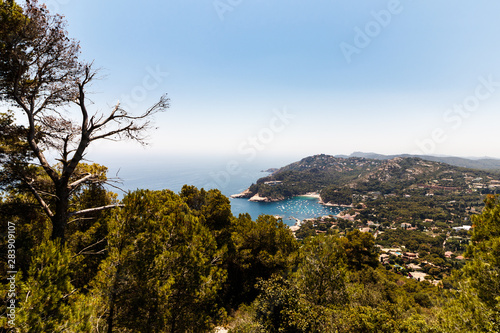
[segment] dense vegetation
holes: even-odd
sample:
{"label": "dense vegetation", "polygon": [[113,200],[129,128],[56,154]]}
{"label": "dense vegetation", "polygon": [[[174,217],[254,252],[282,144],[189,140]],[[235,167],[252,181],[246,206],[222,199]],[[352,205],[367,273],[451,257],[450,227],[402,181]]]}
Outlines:
{"label": "dense vegetation", "polygon": [[[301,242],[295,240],[287,227],[271,216],[262,216],[253,222],[248,215],[231,216],[229,201],[216,190],[204,191],[186,185],[181,192],[139,190],[128,194],[122,201],[125,206],[117,211],[99,213],[85,226],[72,230],[66,244],[50,240],[47,220],[29,197],[11,191],[1,202],[2,221],[16,222],[17,273],[18,290],[16,324],[20,332],[44,332],[65,330],[69,332],[161,332],[208,331],[216,325],[228,324],[234,332],[286,331],[301,332],[417,332],[447,332],[451,329],[461,332],[494,330],[498,322],[497,311],[499,290],[497,249],[500,242],[500,204],[495,197],[488,198],[484,212],[474,218],[475,226],[468,252],[469,260],[462,269],[456,269],[439,288],[426,281],[418,282],[379,265],[376,242],[405,244],[410,249],[422,252],[443,240],[427,236],[417,231],[389,231],[376,241],[370,233],[344,230],[344,237],[337,233],[309,237]],[[103,247],[88,248],[87,244],[97,244],[103,235],[105,239]],[[81,203],[86,206],[90,189],[84,189]],[[1,252],[7,254],[7,241],[3,238]],[[22,211],[12,210],[13,203],[24,206]],[[2,326],[8,327],[4,316]]]}

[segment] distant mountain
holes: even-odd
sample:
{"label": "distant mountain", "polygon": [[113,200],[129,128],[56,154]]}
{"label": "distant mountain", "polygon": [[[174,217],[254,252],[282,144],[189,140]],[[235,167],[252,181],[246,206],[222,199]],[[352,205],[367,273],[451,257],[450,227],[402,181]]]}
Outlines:
{"label": "distant mountain", "polygon": [[493,170],[500,171],[500,159],[488,158],[483,158],[475,159],[447,156],[416,155],[405,154],[391,155],[385,155],[374,153],[353,152],[350,156],[342,155],[337,155],[336,157],[348,158],[349,157],[359,157],[371,159],[384,160],[388,160],[393,159],[397,157],[417,157],[429,161],[445,163],[450,165],[474,169],[489,170]]}

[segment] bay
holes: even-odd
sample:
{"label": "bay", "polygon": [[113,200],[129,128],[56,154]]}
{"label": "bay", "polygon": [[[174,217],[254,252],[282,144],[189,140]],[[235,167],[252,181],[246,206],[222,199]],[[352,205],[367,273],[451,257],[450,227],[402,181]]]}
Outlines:
{"label": "bay", "polygon": [[286,225],[294,225],[298,220],[301,221],[308,218],[333,215],[337,214],[342,210],[338,207],[321,205],[318,199],[316,198],[298,196],[278,202],[272,202],[268,203],[262,202],[251,202],[245,199],[231,199],[232,210],[234,215],[241,212],[248,212],[254,219],[262,214],[277,216],[281,217]]}
{"label": "bay", "polygon": [[[266,163],[259,163],[240,165],[236,169],[225,163],[219,163],[212,161],[206,161],[202,163],[172,163],[168,164],[154,163],[146,166],[129,164],[121,168],[115,167],[110,167],[110,174],[116,173],[121,180],[119,187],[125,190],[119,196],[123,196],[126,191],[132,191],[136,189],[149,189],[154,190],[169,189],[177,193],[181,191],[183,184],[192,185],[206,190],[217,188],[226,196],[242,192],[262,177],[270,174],[264,171],[273,166]],[[286,225],[294,225],[296,221],[320,216],[335,215],[341,211],[338,207],[321,205],[317,198],[299,196],[278,202],[265,203],[261,202],[252,202],[245,199],[230,198],[232,213],[236,216],[247,212],[255,220],[261,214],[280,216]]]}

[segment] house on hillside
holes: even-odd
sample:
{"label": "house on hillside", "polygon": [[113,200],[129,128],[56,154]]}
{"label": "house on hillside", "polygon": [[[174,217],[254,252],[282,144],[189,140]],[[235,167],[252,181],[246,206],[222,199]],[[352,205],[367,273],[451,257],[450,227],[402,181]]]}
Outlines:
{"label": "house on hillside", "polygon": [[453,227],[454,230],[457,231],[464,230],[468,231],[473,227],[468,225],[462,225],[464,226],[457,227]]}
{"label": "house on hillside", "polygon": [[411,260],[415,259],[419,259],[417,258],[419,257],[417,253],[415,253],[405,252],[403,255],[403,259]]}
{"label": "house on hillside", "polygon": [[282,183],[282,181],[267,181],[263,183],[266,185],[274,186]]}
{"label": "house on hillside", "polygon": [[379,261],[384,264],[385,264],[389,262],[389,259],[390,255],[384,253],[379,256]]}

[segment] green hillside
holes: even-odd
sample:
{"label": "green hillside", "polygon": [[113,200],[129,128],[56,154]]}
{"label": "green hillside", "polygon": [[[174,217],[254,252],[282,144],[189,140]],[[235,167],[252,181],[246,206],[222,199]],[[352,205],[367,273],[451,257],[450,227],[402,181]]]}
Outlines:
{"label": "green hillside", "polygon": [[462,168],[438,162],[427,161],[413,157],[399,157],[389,160],[370,159],[358,157],[343,158],[324,155],[315,155],[281,168],[270,175],[260,179],[249,187],[244,197],[250,198],[257,194],[268,201],[275,201],[312,192],[320,193],[323,203],[355,206],[363,203],[372,213],[362,212],[362,216],[380,222],[386,222],[388,217],[404,222],[422,221],[428,219],[445,222],[463,223],[475,212],[481,209],[485,195],[497,193],[500,188],[500,175],[490,171]]}
{"label": "green hillside", "polygon": [[398,157],[417,157],[428,161],[439,162],[449,164],[454,166],[494,171],[500,171],[500,160],[492,158],[466,158],[450,156],[415,155],[404,154],[394,155],[385,155],[373,153],[354,152],[349,156],[335,156],[338,157],[360,157],[372,159],[378,159],[385,160],[392,159]]}
{"label": "green hillside", "polygon": [[[500,175],[490,171],[462,168],[438,162],[427,161],[413,157],[398,157],[388,160],[370,159],[358,157],[343,158],[324,155],[317,155],[308,157],[279,169],[272,174],[259,180],[249,188],[250,192],[248,196],[257,194],[272,199],[285,198],[310,192],[321,192],[322,196],[328,197],[328,193],[333,190],[348,187],[356,194],[361,194],[369,192],[379,192],[383,194],[392,194],[419,189],[427,189],[429,193],[444,191],[454,193],[472,193],[485,194],[495,192],[500,186]],[[328,198],[323,198],[325,202],[329,202]]]}

